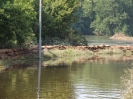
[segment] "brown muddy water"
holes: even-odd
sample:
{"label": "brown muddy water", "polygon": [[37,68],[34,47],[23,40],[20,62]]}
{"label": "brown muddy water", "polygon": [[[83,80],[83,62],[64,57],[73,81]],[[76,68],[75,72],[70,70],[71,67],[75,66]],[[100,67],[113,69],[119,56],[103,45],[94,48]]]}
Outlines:
{"label": "brown muddy water", "polygon": [[[83,61],[77,62],[79,61],[74,61],[70,64],[65,63],[53,64],[49,66],[42,66],[41,70],[40,79],[38,79],[38,63],[34,61],[20,62],[10,64],[11,67],[8,67],[9,66],[7,63],[3,65],[7,66],[8,68],[4,70],[5,69],[1,69],[0,74],[0,99],[120,99],[121,97],[121,79],[120,77],[124,74],[124,70],[125,70],[132,67],[132,62],[133,59],[128,57],[126,59],[125,55],[123,60],[123,58],[115,59],[95,59]],[[46,61],[42,61],[43,64]]]}

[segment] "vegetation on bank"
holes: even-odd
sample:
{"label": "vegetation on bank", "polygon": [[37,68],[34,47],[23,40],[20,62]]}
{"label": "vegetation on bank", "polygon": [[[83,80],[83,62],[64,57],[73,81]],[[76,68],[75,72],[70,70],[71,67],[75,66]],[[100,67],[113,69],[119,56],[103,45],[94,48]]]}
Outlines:
{"label": "vegetation on bank", "polygon": [[129,56],[133,54],[132,52],[128,50],[129,51],[123,52],[122,50],[118,49],[112,49],[114,50],[110,49],[102,49],[96,52],[97,51],[86,50],[82,50],[70,48],[62,50],[57,49],[47,50],[42,54],[42,58],[45,60],[48,60],[62,58],[72,58],[79,57],[86,58],[92,56],[98,56],[102,57],[107,56],[111,56],[116,55],[121,56],[125,55],[123,56]]}
{"label": "vegetation on bank", "polygon": [[[53,58],[60,58],[67,57],[69,58],[75,56],[81,56],[79,57],[85,56],[83,57],[90,55],[98,55],[96,56],[103,55],[112,55],[117,54],[129,56],[129,55],[133,55],[133,46],[122,46],[116,45],[112,46],[101,44],[103,45],[97,45],[93,46],[95,45],[89,46],[65,46],[61,45],[47,46],[42,46],[42,55],[44,59],[48,59],[49,60]],[[25,48],[21,48],[5,49],[0,49],[0,59],[30,59],[36,58],[37,60],[38,56],[38,47],[36,46],[37,47]]]}
{"label": "vegetation on bank", "polygon": [[[133,13],[133,0],[43,0],[42,5],[42,44],[49,45],[87,45],[87,41],[82,34],[93,35],[91,34],[100,35],[113,35],[117,33],[122,33],[133,37],[133,19],[132,21]],[[37,45],[38,43],[38,28],[39,4],[38,0],[0,0],[0,48],[24,47],[29,47],[30,44]],[[105,55],[111,55],[115,54],[120,55],[132,55],[133,52],[129,51],[121,50],[113,50],[111,49],[101,50],[97,52],[93,51],[85,50],[86,51],[71,49],[67,49],[65,50],[49,50],[42,55],[43,59],[49,60],[55,58],[57,59],[65,57],[66,58],[74,58],[79,56],[81,57],[97,55],[101,55],[102,57]],[[129,76],[125,76],[125,79],[123,79],[124,91],[122,94],[123,99],[126,99],[126,96],[128,99],[132,98],[132,74]],[[39,58],[37,55],[29,56],[25,56],[20,57],[20,59],[28,59],[30,58],[35,59]]]}
{"label": "vegetation on bank", "polygon": [[[64,44],[71,45],[85,45],[88,43],[85,39],[82,35],[82,34],[86,34],[88,35],[92,34],[99,35],[113,35],[116,33],[123,33],[127,35],[133,36],[133,28],[132,30],[133,23],[133,19],[132,21],[133,14],[130,12],[133,12],[133,1],[131,0],[121,0],[119,1],[113,0],[63,0],[46,0],[42,1],[42,43],[45,44],[49,44],[49,42],[53,39],[57,38],[61,41],[68,42]],[[0,34],[0,48],[23,47],[27,44],[33,43],[36,44],[38,43],[38,26],[39,6],[39,2],[34,0],[23,0],[19,1],[15,0],[0,0]]]}
{"label": "vegetation on bank", "polygon": [[[22,47],[23,47],[27,44],[33,43],[31,44],[37,44],[38,40],[38,25],[39,7],[39,1],[31,0],[23,0],[19,1],[15,0],[0,0],[1,3],[0,6],[0,46],[1,44],[0,48]],[[42,43],[49,39],[58,38],[61,40],[67,40],[69,44],[74,45],[87,45],[86,40],[84,44],[84,37],[71,28],[71,24],[76,20],[76,16],[74,14],[79,5],[78,0],[56,0],[48,1],[50,0],[46,0],[42,2]],[[49,42],[48,40],[47,43]]]}
{"label": "vegetation on bank", "polygon": [[63,57],[67,58],[71,58],[74,57],[72,58],[80,56],[81,57],[88,57],[86,56],[91,55],[94,53],[92,51],[88,50],[85,51],[76,49],[69,48],[64,50],[53,49],[51,50],[47,50],[47,51],[42,54],[44,55],[42,55],[44,60],[58,58],[65,58]]}
{"label": "vegetation on bank", "polygon": [[131,0],[118,0],[120,1],[114,0],[81,0],[81,4],[79,8],[77,13],[76,13],[79,18],[80,19],[76,22],[75,23],[73,27],[77,30],[81,32],[82,33],[87,34],[104,35],[114,35],[116,33],[122,32],[127,35],[133,36],[133,28],[132,30],[133,23],[133,19],[132,21],[133,14],[130,12],[133,12],[133,1]]}
{"label": "vegetation on bank", "polygon": [[133,97],[133,68],[130,69],[126,70],[125,69],[125,73],[122,77],[122,89],[121,93],[122,97],[121,99],[132,99]]}
{"label": "vegetation on bank", "polygon": [[[96,52],[89,50],[83,50],[75,49],[71,47],[68,48],[63,50],[57,49],[44,50],[46,51],[42,53],[42,66],[54,66],[56,64],[69,64],[71,65],[74,61],[77,62],[91,61],[100,60],[98,59],[117,60],[125,60],[123,61],[130,59],[130,61],[133,57],[133,54],[129,53],[129,51],[125,53],[124,53],[119,49],[113,49],[115,50],[109,49],[104,49],[100,50],[97,52]],[[11,66],[14,64],[21,63],[29,63],[31,60],[34,65],[37,64],[38,60],[38,54],[28,54],[27,52],[26,56],[24,53],[18,57],[14,56],[16,57],[11,57],[7,59],[1,60],[0,61],[0,67],[1,65],[1,64],[5,64],[4,68],[8,68],[6,67]]]}

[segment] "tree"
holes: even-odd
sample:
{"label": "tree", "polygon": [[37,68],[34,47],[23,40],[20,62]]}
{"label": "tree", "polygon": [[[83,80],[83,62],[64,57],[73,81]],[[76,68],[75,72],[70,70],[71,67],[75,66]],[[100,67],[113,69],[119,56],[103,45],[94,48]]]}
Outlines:
{"label": "tree", "polygon": [[77,1],[79,0],[54,0],[48,1],[50,0],[45,0],[43,1],[43,5],[42,9],[43,7],[42,20],[43,18],[42,27],[42,37],[44,38],[48,36],[51,37],[57,37],[64,38],[68,36],[69,35],[69,31],[71,23],[74,22],[75,18],[74,14],[72,13],[76,10],[77,6]]}
{"label": "tree", "polygon": [[[0,27],[1,31],[0,33],[1,45],[11,44],[16,44],[16,45],[20,44],[20,45],[26,42],[30,37],[34,36],[33,33],[32,26],[31,26],[36,15],[36,13],[33,8],[32,2],[34,1],[32,0],[20,0],[22,1],[14,0],[9,0],[5,2],[4,2],[2,7],[0,8],[3,10],[0,10],[1,12],[0,17],[1,15],[0,23]],[[6,41],[6,44],[5,43]]]}
{"label": "tree", "polygon": [[[0,46],[1,44],[4,48],[6,46],[10,47],[9,45],[13,46],[14,45],[20,45],[25,44],[28,40],[28,42],[33,40],[31,39],[38,39],[38,16],[39,12],[38,8],[38,1],[32,0],[20,0],[22,1],[14,0],[6,0],[8,1],[1,0],[0,9]],[[74,37],[76,33],[76,32],[71,31],[71,24],[75,21],[76,17],[74,14],[74,13],[77,9],[79,0],[54,0],[48,1],[50,0],[44,0],[42,3],[42,39],[49,38],[57,37],[63,40],[64,39],[69,39],[71,33],[74,33]],[[79,35],[78,39],[80,37]]]}
{"label": "tree", "polygon": [[80,7],[79,5],[78,9],[75,14],[76,14],[77,18],[77,20],[73,25],[73,29],[74,29],[80,33],[85,34],[92,34],[92,30],[93,31],[90,27],[91,22],[95,19],[95,12],[93,10],[95,6],[95,0],[81,0]]}
{"label": "tree", "polygon": [[[131,0],[127,1],[128,0],[120,0],[122,1],[114,0],[100,0],[96,2],[96,6],[95,6],[94,10],[96,14],[96,17],[94,21],[92,22],[91,27],[92,28],[94,29],[95,34],[102,35],[113,35],[114,33],[123,32],[129,34],[130,34],[132,30],[131,28],[133,24],[129,21],[132,21],[131,18],[132,15],[130,14],[133,10],[132,10],[133,8]],[[130,8],[130,12],[128,11]]]}

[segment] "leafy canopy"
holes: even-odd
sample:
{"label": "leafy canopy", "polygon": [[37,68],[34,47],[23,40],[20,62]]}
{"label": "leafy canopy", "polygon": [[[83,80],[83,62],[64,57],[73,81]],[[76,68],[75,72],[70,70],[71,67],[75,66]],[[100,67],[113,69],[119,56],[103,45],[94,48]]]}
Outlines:
{"label": "leafy canopy", "polygon": [[0,9],[0,19],[1,17],[0,22],[0,28],[1,32],[0,33],[1,45],[5,45],[5,41],[6,43],[7,44],[21,44],[25,43],[28,38],[29,37],[33,35],[32,26],[31,26],[36,15],[36,13],[33,8],[32,2],[34,1],[32,0],[9,0],[5,2],[4,2]]}

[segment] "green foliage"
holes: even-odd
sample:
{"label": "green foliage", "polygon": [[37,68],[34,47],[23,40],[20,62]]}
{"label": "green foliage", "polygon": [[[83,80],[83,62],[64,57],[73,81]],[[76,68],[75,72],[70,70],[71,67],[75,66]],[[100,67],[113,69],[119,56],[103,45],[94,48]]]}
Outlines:
{"label": "green foliage", "polygon": [[73,30],[77,31],[77,32],[85,35],[90,34],[88,35],[92,34],[92,30],[93,31],[90,27],[91,22],[92,22],[89,17],[79,17],[76,22],[75,21],[72,25]]}
{"label": "green foliage", "polygon": [[[127,35],[132,35],[129,33],[131,33],[133,29],[131,28],[132,26],[132,21],[131,16],[133,16],[129,13],[133,12],[133,2],[130,1],[132,0],[123,0],[119,1],[113,0],[100,0],[94,4],[96,4],[96,5],[94,9],[95,13],[96,13],[95,20],[91,23],[91,27],[94,28],[94,32],[97,34],[102,35],[108,34],[106,35],[113,35],[114,33],[123,32],[129,34]],[[126,9],[129,9],[130,7],[130,11]]]}
{"label": "green foliage", "polygon": [[42,6],[43,12],[41,13],[43,13],[42,17],[44,18],[41,18],[45,21],[42,22],[43,27],[42,25],[43,33],[42,37],[44,38],[48,36],[49,37],[56,37],[63,38],[67,37],[67,36],[69,33],[69,31],[71,23],[73,23],[75,19],[75,15],[74,17],[73,12],[75,11],[77,7],[77,0],[69,0],[71,1],[65,0],[54,0],[48,1],[50,0],[44,0],[43,3],[43,8]]}
{"label": "green foliage", "polygon": [[123,32],[127,35],[133,36],[133,19],[132,21],[133,13],[133,1],[131,0],[119,0],[121,1],[115,0],[81,0],[80,3],[80,7],[79,5],[78,9],[75,14],[76,15],[78,20],[73,24],[73,29],[74,29],[83,34],[92,34],[92,32],[97,35],[112,35],[116,33]]}
{"label": "green foliage", "polygon": [[[39,12],[38,1],[28,0],[20,0],[22,1],[15,0],[11,0],[5,1],[1,0],[0,9],[0,42],[1,48],[4,47],[10,47],[21,46],[24,44],[34,41],[35,43],[38,38],[38,20]],[[79,0],[54,0],[48,1],[50,0],[44,0],[46,1],[42,1],[42,38],[44,42],[46,40],[44,39],[53,38],[59,38],[59,40],[53,40],[55,44],[60,44],[60,42],[59,41],[64,39],[68,41],[69,37],[69,36],[71,33],[71,25],[76,19],[74,12],[76,12],[78,5]],[[76,42],[78,40],[77,38]]]}
{"label": "green foliage", "polygon": [[[68,44],[73,45],[86,45],[87,43],[85,39],[81,34],[94,34],[92,33],[99,35],[112,35],[119,32],[125,33],[127,35],[133,36],[133,18],[132,20],[133,14],[133,1],[131,0],[79,0],[43,0],[42,3],[42,39],[45,45],[45,41],[49,39],[53,39],[53,41],[48,40],[55,43],[48,43],[51,44],[61,44],[63,43],[64,45]],[[39,1],[31,0],[20,0],[22,1],[14,0],[0,0],[0,33],[0,47],[14,47],[17,45],[21,46],[21,45],[32,42],[37,42],[38,38],[38,29],[39,5]],[[63,40],[63,42],[59,41]],[[68,42],[66,43],[64,44],[64,42]]]}
{"label": "green foliage", "polygon": [[20,45],[26,42],[28,39],[29,38],[33,36],[32,26],[31,26],[36,15],[36,11],[35,13],[32,5],[33,0],[24,0],[20,1],[14,0],[12,2],[10,1],[4,2],[6,3],[2,6],[0,11],[3,12],[0,15],[1,16],[0,23],[0,31],[1,29],[0,36],[0,40],[1,40],[0,44],[3,46],[8,45],[12,45],[12,44],[16,45],[20,44]]}
{"label": "green foliage", "polygon": [[56,37],[47,37],[43,40],[43,44],[48,45],[67,45],[65,46],[72,45],[76,45],[74,46],[81,45],[88,45],[88,43],[85,37],[75,31],[71,30],[71,31],[67,38],[63,39]]}
{"label": "green foliage", "polygon": [[70,45],[76,45],[74,46],[83,45],[88,45],[88,43],[85,37],[77,32],[75,31],[71,31],[71,35],[70,33],[69,36]]}
{"label": "green foliage", "polygon": [[43,40],[42,44],[49,45],[70,45],[69,41],[66,39],[61,39],[57,37],[52,37],[54,38],[48,37],[47,37]]}
{"label": "green foliage", "polygon": [[92,30],[93,31],[90,27],[91,22],[93,21],[95,16],[95,12],[93,11],[94,5],[95,7],[93,0],[92,1],[90,0],[81,0],[80,3],[80,4],[76,12],[75,13],[77,20],[72,26],[74,30],[78,31],[79,33],[86,34],[92,34]]}
{"label": "green foliage", "polygon": [[[46,0],[42,2],[43,6],[42,7],[42,34],[43,44],[48,45],[48,44],[53,45],[71,45],[71,44],[68,39],[71,38],[68,36],[72,33],[71,30],[71,25],[74,21],[75,22],[77,16],[75,15],[75,11],[77,11],[78,4],[78,0],[69,0],[71,1],[65,0],[54,0],[48,1],[50,0]],[[38,7],[38,2],[36,2],[36,7],[34,8],[38,8],[37,5]],[[36,37],[38,37],[38,31],[36,31]],[[78,39],[81,41],[80,39],[82,38]],[[79,44],[78,42],[77,44]]]}

